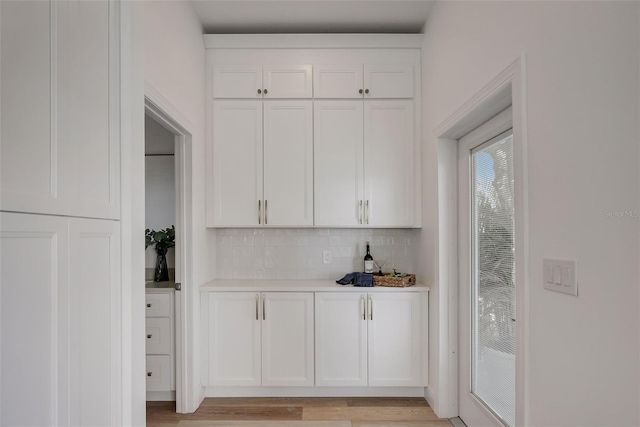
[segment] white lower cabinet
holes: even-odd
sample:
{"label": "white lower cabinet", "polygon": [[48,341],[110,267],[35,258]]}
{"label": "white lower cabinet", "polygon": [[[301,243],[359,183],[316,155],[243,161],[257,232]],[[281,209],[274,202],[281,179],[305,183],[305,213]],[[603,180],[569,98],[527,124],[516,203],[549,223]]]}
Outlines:
{"label": "white lower cabinet", "polygon": [[423,320],[421,316],[421,297],[419,292],[354,293],[330,292],[316,294],[316,385],[333,386],[423,386],[423,356],[422,352]]}
{"label": "white lower cabinet", "polygon": [[203,295],[204,338],[208,343],[204,355],[205,385],[211,386],[366,387],[426,387],[427,377],[427,316],[428,298],[426,292],[397,290],[377,292],[340,291],[336,292],[234,292],[206,291]]}
{"label": "white lower cabinet", "polygon": [[313,293],[280,292],[276,293],[230,292],[210,292],[208,296],[208,357],[209,385],[216,386],[314,386],[313,317]]}
{"label": "white lower cabinet", "polygon": [[314,346],[313,342],[314,332],[314,297],[313,293],[276,292],[262,293],[263,310],[262,325],[262,386],[314,386]]}
{"label": "white lower cabinet", "polygon": [[166,288],[146,288],[145,303],[146,317],[145,332],[146,354],[146,380],[147,401],[175,400],[175,347],[174,308],[175,290]]}

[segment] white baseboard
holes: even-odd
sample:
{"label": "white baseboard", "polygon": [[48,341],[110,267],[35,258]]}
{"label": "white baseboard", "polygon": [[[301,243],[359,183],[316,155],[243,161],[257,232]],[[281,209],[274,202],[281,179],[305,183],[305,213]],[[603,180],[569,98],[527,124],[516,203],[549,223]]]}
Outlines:
{"label": "white baseboard", "polygon": [[434,410],[435,412],[435,397],[431,388],[427,386],[427,387],[424,388],[424,396],[427,401],[427,402]]}
{"label": "white baseboard", "polygon": [[425,397],[425,387],[268,387],[258,386],[256,387],[205,387],[205,397]]}
{"label": "white baseboard", "polygon": [[146,401],[176,401],[176,391],[146,391]]}

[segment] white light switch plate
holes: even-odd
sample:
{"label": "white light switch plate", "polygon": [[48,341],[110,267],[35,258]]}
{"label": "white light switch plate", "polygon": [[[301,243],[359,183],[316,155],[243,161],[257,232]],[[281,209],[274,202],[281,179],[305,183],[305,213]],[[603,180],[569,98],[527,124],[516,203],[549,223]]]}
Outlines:
{"label": "white light switch plate", "polygon": [[577,281],[577,261],[575,261],[543,259],[543,280],[544,288],[554,291],[565,293],[571,295],[578,296]]}

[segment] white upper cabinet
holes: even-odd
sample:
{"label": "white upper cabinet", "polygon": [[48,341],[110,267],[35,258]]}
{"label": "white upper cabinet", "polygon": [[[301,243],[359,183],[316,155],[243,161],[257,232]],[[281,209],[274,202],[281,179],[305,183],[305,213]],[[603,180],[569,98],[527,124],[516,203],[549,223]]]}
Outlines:
{"label": "white upper cabinet", "polygon": [[366,101],[364,107],[364,153],[365,171],[364,175],[365,191],[364,221],[366,225],[379,227],[412,226],[414,222],[414,175],[413,166],[415,141],[414,132],[414,114],[412,101]]}
{"label": "white upper cabinet", "polygon": [[262,222],[263,176],[263,158],[262,101],[214,101],[213,106],[213,183],[214,206],[212,222],[217,226],[257,226]]}
{"label": "white upper cabinet", "polygon": [[264,98],[311,98],[313,89],[312,82],[312,65],[265,65],[263,68],[263,92]]}
{"label": "white upper cabinet", "polygon": [[414,86],[413,65],[382,64],[365,65],[364,70],[364,99],[399,98],[414,98]]}
{"label": "white upper cabinet", "polygon": [[313,226],[313,124],[312,101],[264,101],[264,224],[276,226]]}
{"label": "white upper cabinet", "polygon": [[314,293],[288,292],[271,292],[262,294],[262,386],[314,386]]}
{"label": "white upper cabinet", "polygon": [[364,186],[363,105],[362,101],[336,100],[338,101],[314,101],[314,167],[315,181],[314,188],[315,226],[358,226],[363,224],[364,204],[363,190]]}
{"label": "white upper cabinet", "polygon": [[261,99],[266,98],[274,99],[305,98],[311,98],[313,93],[312,76],[312,65],[214,65],[213,70],[213,98]]}
{"label": "white upper cabinet", "polygon": [[363,67],[360,63],[353,65],[314,65],[314,98],[332,98],[336,99],[343,98],[362,98],[364,90],[363,71]]}
{"label": "white upper cabinet", "polygon": [[119,218],[119,43],[118,2],[100,1],[47,2],[1,2],[1,36],[2,42],[0,80],[2,120],[0,154],[1,210],[114,219]]}
{"label": "white upper cabinet", "polygon": [[214,81],[213,90],[213,94],[214,98],[262,98],[263,81],[262,72],[262,67],[258,65],[216,65],[213,69],[213,77]]}

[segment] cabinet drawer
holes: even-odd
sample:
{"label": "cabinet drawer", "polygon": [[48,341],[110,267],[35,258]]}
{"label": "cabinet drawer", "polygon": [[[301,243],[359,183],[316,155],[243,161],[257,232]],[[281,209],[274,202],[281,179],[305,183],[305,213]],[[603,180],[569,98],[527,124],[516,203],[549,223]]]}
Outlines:
{"label": "cabinet drawer", "polygon": [[149,318],[146,322],[146,354],[171,354],[171,326],[169,318]]}
{"label": "cabinet drawer", "polygon": [[171,388],[171,380],[170,357],[169,355],[163,355],[159,356],[146,356],[146,391],[169,391]]}
{"label": "cabinet drawer", "polygon": [[148,293],[146,296],[146,317],[167,317],[171,316],[171,299],[172,295],[168,294],[159,294],[152,294]]}

